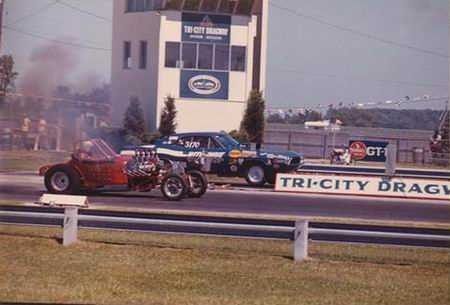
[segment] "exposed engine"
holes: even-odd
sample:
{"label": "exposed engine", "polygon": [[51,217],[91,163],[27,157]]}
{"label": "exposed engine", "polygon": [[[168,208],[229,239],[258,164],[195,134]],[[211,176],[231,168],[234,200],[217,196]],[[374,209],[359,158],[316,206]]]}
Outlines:
{"label": "exposed engine", "polygon": [[158,174],[160,167],[160,161],[156,154],[155,150],[146,148],[139,148],[135,150],[135,154],[131,160],[127,162],[125,169],[126,172],[129,177],[140,177],[138,178],[153,176]]}

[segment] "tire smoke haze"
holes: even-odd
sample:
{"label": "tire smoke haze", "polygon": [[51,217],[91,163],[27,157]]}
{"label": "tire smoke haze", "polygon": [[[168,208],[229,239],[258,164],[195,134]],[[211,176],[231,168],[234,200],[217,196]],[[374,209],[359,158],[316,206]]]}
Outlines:
{"label": "tire smoke haze", "polygon": [[19,75],[18,86],[20,92],[29,95],[52,96],[58,86],[66,86],[71,88],[72,92],[84,93],[88,92],[97,86],[101,86],[103,83],[101,78],[97,73],[90,71],[83,73],[80,77],[74,76],[74,72],[80,63],[80,57],[78,51],[61,45],[56,43],[50,43],[33,49],[29,58],[31,64],[22,75]]}

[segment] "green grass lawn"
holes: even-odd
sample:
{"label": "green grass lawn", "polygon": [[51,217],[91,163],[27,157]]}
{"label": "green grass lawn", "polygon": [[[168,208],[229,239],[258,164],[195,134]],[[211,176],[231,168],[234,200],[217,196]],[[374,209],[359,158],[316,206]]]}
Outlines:
{"label": "green grass lawn", "polygon": [[182,236],[154,234],[80,230],[80,242],[65,249],[59,242],[61,229],[11,226],[0,226],[0,302],[40,302],[118,304],[332,304],[402,304],[407,305],[422,304],[449,304],[449,252],[444,250],[358,245],[345,245],[312,243],[310,249],[310,259],[302,263],[294,263],[291,258],[291,244],[286,241],[275,241]]}
{"label": "green grass lawn", "polygon": [[35,151],[25,151],[0,151],[0,171],[37,171],[40,166],[53,163],[61,162],[70,158],[70,153],[64,152]]}

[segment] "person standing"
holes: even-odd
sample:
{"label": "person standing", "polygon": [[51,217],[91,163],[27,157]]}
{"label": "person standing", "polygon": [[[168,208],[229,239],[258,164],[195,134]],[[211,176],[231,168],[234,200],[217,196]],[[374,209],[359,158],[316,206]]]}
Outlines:
{"label": "person standing", "polygon": [[29,133],[31,129],[31,120],[25,113],[24,116],[21,127],[22,144],[24,149],[27,149],[27,142]]}
{"label": "person standing", "polygon": [[47,131],[48,133],[47,123],[45,119],[41,116],[38,123],[38,134],[36,138],[34,146],[34,150],[43,149],[48,149],[48,140]]}
{"label": "person standing", "polygon": [[442,137],[440,134],[439,130],[435,130],[434,134],[433,135],[430,140],[430,151],[433,153],[440,153],[442,150],[442,145],[441,140],[442,142]]}

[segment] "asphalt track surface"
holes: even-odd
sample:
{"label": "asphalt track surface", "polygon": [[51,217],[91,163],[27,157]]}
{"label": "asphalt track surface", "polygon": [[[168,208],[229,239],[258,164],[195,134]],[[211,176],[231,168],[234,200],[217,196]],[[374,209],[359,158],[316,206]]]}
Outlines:
{"label": "asphalt track surface", "polygon": [[[417,200],[405,199],[390,199],[370,197],[335,195],[289,194],[275,193],[268,189],[232,188],[228,190],[209,190],[206,195],[199,199],[185,199],[179,202],[169,202],[163,198],[158,189],[148,193],[122,192],[108,192],[88,194],[90,205],[95,208],[109,207],[129,209],[152,210],[182,210],[187,211],[249,213],[273,216],[280,215],[306,217],[353,218],[372,220],[432,222],[450,224],[450,201]],[[0,200],[24,202],[35,202],[45,190],[42,178],[31,174],[19,174],[0,174]]]}

